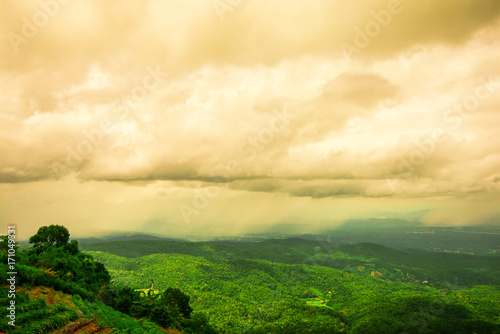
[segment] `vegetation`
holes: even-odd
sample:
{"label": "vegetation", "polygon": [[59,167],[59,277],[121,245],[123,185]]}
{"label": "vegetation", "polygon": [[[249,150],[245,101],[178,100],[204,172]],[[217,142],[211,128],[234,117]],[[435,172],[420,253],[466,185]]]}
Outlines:
{"label": "vegetation", "polygon": [[[76,332],[139,333],[195,333],[204,334],[227,333],[455,333],[500,333],[500,319],[499,258],[408,250],[396,250],[368,243],[332,246],[302,239],[272,240],[257,243],[213,242],[194,243],[158,240],[133,240],[82,245],[88,251],[82,252],[77,241],[69,239],[69,231],[62,226],[52,225],[41,229],[29,239],[33,246],[26,249],[17,249],[16,268],[19,288],[16,299],[16,328],[12,329],[5,321],[8,302],[7,289],[3,289],[0,298],[2,306],[0,331],[11,333],[72,333]],[[0,248],[2,281],[8,271],[6,263],[7,239],[2,237]]]}
{"label": "vegetation", "polygon": [[[412,282],[426,282],[445,288],[458,277],[460,286],[470,286],[484,284],[500,285],[500,256],[482,256],[463,254],[440,253],[414,249],[398,250],[379,245],[368,243],[335,246],[328,243],[294,238],[281,240],[269,240],[261,242],[186,242],[159,240],[137,240],[105,242],[82,245],[83,249],[89,251],[102,251],[128,258],[132,258],[161,253],[189,255],[203,258],[216,263],[223,261],[230,261],[241,258],[254,260],[261,259],[277,263],[319,265],[369,276],[374,271],[381,273],[383,277],[393,281]],[[140,265],[136,262],[132,263],[124,262],[122,270],[133,270]]]}
{"label": "vegetation", "polygon": [[[16,291],[27,291],[16,295],[15,301],[16,313],[16,327],[12,328],[7,322],[8,307],[12,299],[7,293],[8,289],[3,289],[0,298],[2,306],[0,331],[11,333],[45,333],[60,329],[72,332],[80,327],[89,325],[119,333],[164,333],[166,328],[175,328],[186,333],[216,333],[202,314],[196,313],[191,317],[193,309],[189,304],[190,298],[177,288],[167,288],[164,292],[141,297],[140,293],[129,287],[116,285],[111,282],[109,272],[101,262],[95,261],[91,255],[80,251],[77,240],[69,241],[69,232],[65,227],[57,225],[43,226],[29,239],[33,246],[27,249],[17,249],[15,269],[17,273],[16,278]],[[3,236],[0,245],[1,279],[6,283],[8,269],[7,262],[8,238]],[[64,305],[54,303],[54,292],[71,297],[71,302]],[[42,296],[38,295],[34,291],[42,291]]]}
{"label": "vegetation", "polygon": [[[3,322],[0,328],[0,331],[12,334],[23,333],[45,333],[63,326],[68,322],[76,320],[78,316],[75,310],[62,305],[48,305],[44,299],[30,300],[28,294],[24,293],[18,293],[16,299],[16,329],[12,330],[8,324]],[[2,302],[2,306],[8,304],[9,300],[6,289],[2,289],[0,296]],[[4,320],[6,317],[8,311],[6,307],[2,307],[0,314]]]}
{"label": "vegetation", "polygon": [[[153,281],[155,287],[161,288],[169,286],[177,287],[191,297],[193,307],[206,313],[209,319],[221,332],[234,333],[382,333],[493,333],[500,330],[499,308],[500,293],[496,280],[492,278],[493,285],[464,285],[460,276],[453,276],[455,264],[447,264],[441,275],[435,273],[439,264],[453,259],[467,268],[480,269],[472,265],[474,261],[491,267],[482,267],[483,271],[496,272],[496,259],[491,257],[486,262],[482,256],[478,258],[462,255],[423,253],[423,258],[415,259],[417,251],[393,252],[388,248],[370,244],[349,245],[336,248],[329,253],[328,259],[338,259],[347,271],[324,266],[323,256],[305,256],[298,264],[280,263],[255,258],[258,254],[253,251],[228,254],[229,247],[206,243],[193,244],[193,253],[202,254],[197,256],[182,254],[156,254],[135,258],[127,258],[100,251],[90,253],[105,264],[116,283],[129,286],[146,287]],[[292,240],[294,247],[290,247],[285,240],[255,244],[264,247],[271,244],[276,258],[309,247],[309,242],[304,242],[305,246],[300,246],[301,240]],[[425,278],[426,273],[434,274],[433,286],[424,279],[415,283],[415,277],[403,270],[413,264],[417,267],[417,272]],[[401,267],[392,270],[395,274],[391,276],[386,268],[389,264]],[[177,242],[180,252],[187,252],[188,246]],[[148,248],[153,244],[144,241]],[[117,243],[106,243],[115,247]],[[488,280],[486,275],[480,280]]]}

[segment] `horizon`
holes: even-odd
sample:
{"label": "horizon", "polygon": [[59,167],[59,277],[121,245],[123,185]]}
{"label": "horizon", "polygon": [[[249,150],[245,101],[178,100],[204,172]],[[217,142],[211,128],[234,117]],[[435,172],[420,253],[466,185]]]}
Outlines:
{"label": "horizon", "polygon": [[[375,229],[379,232],[386,233],[395,233],[399,228],[404,227],[413,231],[437,231],[452,232],[461,231],[469,233],[492,234],[500,234],[500,227],[495,225],[448,226],[430,225],[425,225],[418,221],[408,221],[396,219],[376,219],[354,220],[345,221],[339,225],[318,225],[285,223],[272,225],[266,228],[258,229],[239,234],[211,234],[190,232],[185,234],[167,233],[157,233],[138,230],[94,230],[81,234],[75,234],[70,231],[70,240],[78,240],[97,239],[101,241],[117,241],[123,238],[141,236],[147,240],[151,237],[166,240],[189,242],[198,242],[228,240],[236,241],[240,240],[253,241],[289,239],[309,237],[321,238],[323,236],[329,238],[334,236],[338,237],[337,233],[344,236],[349,237]],[[18,238],[18,242],[27,243],[30,236]],[[372,241],[358,241],[372,243]],[[142,240],[139,238],[134,238],[134,240]],[[347,241],[348,244],[353,242]]]}

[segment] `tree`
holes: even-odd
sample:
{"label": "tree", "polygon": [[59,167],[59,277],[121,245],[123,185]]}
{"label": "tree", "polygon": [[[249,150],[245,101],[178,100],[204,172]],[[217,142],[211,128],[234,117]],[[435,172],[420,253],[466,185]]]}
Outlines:
{"label": "tree", "polygon": [[190,318],[190,315],[193,310],[191,306],[189,305],[190,297],[182,292],[179,288],[173,288],[169,287],[161,296],[161,302],[166,306],[178,309],[184,318]]}
{"label": "tree", "polygon": [[139,297],[138,293],[133,290],[132,288],[128,287],[119,287],[117,293],[117,295],[115,299],[113,308],[123,313],[130,314],[130,309],[134,302],[135,301],[139,299]]}
{"label": "tree", "polygon": [[203,334],[217,334],[217,332],[209,323],[207,318],[204,313],[194,312],[192,318],[185,321],[185,327],[186,325],[185,332],[189,332],[186,329],[190,329],[191,334],[192,333]]}
{"label": "tree", "polygon": [[30,237],[29,241],[37,251],[37,253],[41,253],[46,247],[51,246],[60,247],[64,246],[68,243],[70,234],[67,228],[63,226],[59,225],[52,225],[40,227],[36,234]]}
{"label": "tree", "polygon": [[174,320],[173,309],[161,304],[152,308],[150,316],[150,320],[159,325],[162,327],[166,328],[173,324]]}
{"label": "tree", "polygon": [[101,302],[108,306],[113,306],[117,295],[116,287],[112,285],[108,284],[107,285],[103,285],[98,292],[96,300]]}
{"label": "tree", "polygon": [[79,253],[79,246],[78,241],[74,240],[72,240],[72,241],[64,245],[64,250],[69,253],[73,255],[75,255]]}

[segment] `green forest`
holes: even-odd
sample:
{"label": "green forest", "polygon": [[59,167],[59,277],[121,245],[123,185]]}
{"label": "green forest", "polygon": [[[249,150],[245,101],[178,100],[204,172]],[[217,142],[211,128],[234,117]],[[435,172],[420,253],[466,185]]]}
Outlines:
{"label": "green forest", "polygon": [[[335,246],[315,241],[296,238],[255,242],[187,242],[163,240],[136,240],[101,242],[80,244],[75,240],[70,241],[67,229],[61,226],[53,225],[41,228],[30,240],[30,247],[19,248],[16,266],[18,273],[17,318],[15,330],[3,321],[0,331],[11,333],[73,333],[82,328],[113,333],[382,333],[500,333],[500,257],[440,253],[413,249],[398,250],[371,243],[348,244]],[[2,242],[2,266],[6,266],[7,237]],[[2,306],[9,302],[5,292],[1,292]],[[3,306],[2,315],[5,321],[6,310]],[[2,268],[3,276],[8,268]]]}
{"label": "green forest", "polygon": [[[78,241],[69,239],[70,233],[63,225],[42,226],[29,240],[31,247],[23,250],[14,244],[8,236],[3,236],[0,244],[1,254],[1,280],[6,283],[13,268],[8,260],[9,249],[16,249],[15,276],[16,292],[13,299],[8,285],[1,291],[0,299],[2,304],[0,332],[12,334],[37,333],[163,333],[218,333],[210,326],[204,313],[194,312],[190,304],[190,297],[176,287],[168,287],[155,293],[142,294],[129,286],[116,284],[112,281],[107,268],[90,254],[80,251]],[[9,318],[11,310],[15,310],[15,318]]]}

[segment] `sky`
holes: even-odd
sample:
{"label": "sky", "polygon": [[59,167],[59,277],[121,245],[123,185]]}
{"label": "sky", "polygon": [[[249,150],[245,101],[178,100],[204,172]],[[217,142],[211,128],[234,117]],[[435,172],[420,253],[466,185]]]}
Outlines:
{"label": "sky", "polygon": [[100,235],[121,230],[172,236],[199,235],[234,235],[263,230],[276,224],[300,224],[312,228],[334,226],[351,219],[410,219],[434,226],[500,225],[499,199],[500,181],[500,38],[500,2],[496,0],[372,0],[368,1],[312,0],[147,0],[141,1],[55,0],[27,1],[4,0],[1,4],[0,141],[0,218],[3,226],[16,224],[19,235],[28,238],[42,225],[63,224],[76,236]]}

